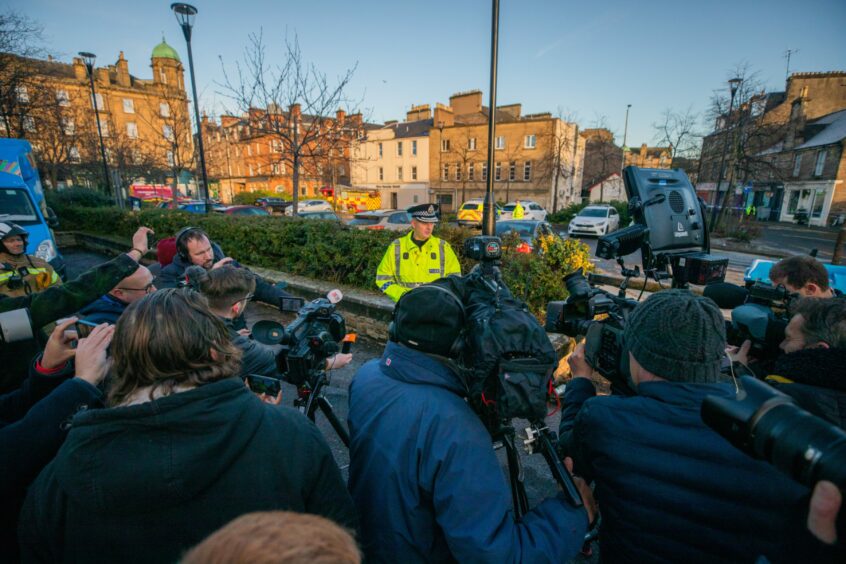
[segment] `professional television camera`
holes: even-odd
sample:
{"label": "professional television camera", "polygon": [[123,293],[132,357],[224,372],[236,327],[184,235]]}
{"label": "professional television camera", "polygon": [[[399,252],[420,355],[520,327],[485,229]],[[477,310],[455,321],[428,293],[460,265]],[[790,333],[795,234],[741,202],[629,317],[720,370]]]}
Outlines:
{"label": "professional television camera", "polygon": [[298,393],[294,403],[296,408],[313,420],[319,407],[346,446],[349,446],[349,434],[335,414],[331,404],[324,394],[324,388],[330,381],[325,367],[327,359],[342,350],[341,342],[349,343],[344,318],[335,311],[335,306],[343,297],[339,290],[333,290],[324,298],[318,298],[308,303],[299,310],[298,316],[287,328],[273,321],[259,321],[251,328],[256,341],[270,345],[283,345],[276,358],[277,369],[284,379],[297,387]]}
{"label": "professional television camera", "polygon": [[[684,288],[691,284],[703,285],[724,280],[728,258],[710,255],[710,239],[704,206],[697,196],[685,173],[679,169],[646,169],[630,166],[624,169],[624,182],[629,201],[629,211],[635,223],[628,227],[603,236],[598,240],[596,255],[601,258],[616,259],[622,264],[622,257],[641,249],[643,274],[647,279],[651,276],[657,283],[671,278],[673,287]],[[624,269],[626,277],[639,274],[638,269],[628,272]]]}
{"label": "professional television camera", "polygon": [[464,245],[464,255],[481,263],[466,277],[450,277],[446,280],[465,305],[468,344],[461,359],[469,393],[469,402],[491,434],[496,446],[505,446],[515,513],[518,518],[529,510],[521,462],[516,447],[516,434],[512,419],[527,419],[529,423],[523,443],[528,453],[542,453],[553,475],[573,506],[582,507],[581,496],[554,448],[555,438],[544,422],[550,398],[558,399],[552,388],[552,374],[556,361],[555,352],[547,336],[523,302],[515,298],[503,283],[500,274],[501,240],[493,236],[480,236],[467,239]]}
{"label": "professional television camera", "polygon": [[754,357],[760,361],[767,362],[772,360],[780,353],[779,345],[784,338],[784,330],[790,319],[789,308],[798,295],[790,292],[783,286],[776,286],[760,281],[747,282],[746,288],[726,283],[714,284],[705,288],[704,295],[715,301],[720,308],[731,309],[731,322],[727,324],[727,340],[730,345],[740,346],[748,339],[752,344],[751,351]]}

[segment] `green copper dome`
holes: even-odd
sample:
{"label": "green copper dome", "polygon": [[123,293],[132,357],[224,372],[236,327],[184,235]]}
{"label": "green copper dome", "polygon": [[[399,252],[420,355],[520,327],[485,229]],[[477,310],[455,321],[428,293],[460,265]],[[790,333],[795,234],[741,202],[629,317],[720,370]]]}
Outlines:
{"label": "green copper dome", "polygon": [[154,47],[152,54],[152,58],[166,58],[175,60],[181,62],[178,54],[175,49],[166,43],[163,38],[161,43]]}

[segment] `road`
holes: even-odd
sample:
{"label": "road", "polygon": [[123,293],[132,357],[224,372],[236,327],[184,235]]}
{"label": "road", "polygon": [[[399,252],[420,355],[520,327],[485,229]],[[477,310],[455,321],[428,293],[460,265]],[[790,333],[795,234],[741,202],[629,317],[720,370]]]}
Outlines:
{"label": "road", "polygon": [[[348,411],[348,388],[357,369],[366,362],[381,357],[383,344],[360,338],[353,347],[353,361],[348,367],[332,372],[330,384],[326,389],[326,395],[340,420],[346,422]],[[530,456],[523,454],[526,489],[531,505],[535,505],[544,498],[556,494],[558,489],[543,458],[538,454]],[[346,479],[349,461],[349,452],[323,415],[318,413],[316,423],[329,443],[336,460]],[[62,253],[67,263],[69,277],[75,277],[85,270],[107,259],[103,255],[70,249],[63,249]],[[248,326],[252,326],[256,321],[266,319],[288,324],[293,317],[289,314],[281,314],[277,309],[251,301],[246,310]],[[283,405],[290,405],[296,396],[296,388],[283,382]],[[503,449],[496,451],[502,465],[503,479],[507,481],[506,464]],[[547,419],[547,423],[551,429],[557,430],[560,417],[557,413]],[[515,427],[519,432],[527,425],[523,422],[515,421]],[[585,562],[592,561],[580,556],[573,562]],[[597,550],[593,557],[595,562]]]}
{"label": "road", "polygon": [[761,234],[756,241],[766,246],[781,249],[790,254],[796,255],[807,254],[814,248],[818,249],[818,258],[826,263],[831,261],[838,232],[836,229],[797,226],[792,224],[774,223],[762,223],[758,225],[762,228]]}

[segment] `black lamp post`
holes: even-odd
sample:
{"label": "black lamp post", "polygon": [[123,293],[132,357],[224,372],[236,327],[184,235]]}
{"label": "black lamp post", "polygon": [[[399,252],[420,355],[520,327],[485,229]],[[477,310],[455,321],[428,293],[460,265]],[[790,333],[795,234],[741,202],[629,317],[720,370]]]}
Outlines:
{"label": "black lamp post", "polygon": [[723,170],[728,148],[729,138],[728,130],[732,119],[733,103],[738,89],[742,82],[742,79],[736,77],[728,81],[730,89],[730,104],[727,118],[724,125],[726,130],[723,150],[719,167],[717,183],[716,183],[712,205],[711,220],[711,229],[714,226],[718,215],[718,206],[720,186],[723,178]]}
{"label": "black lamp post", "polygon": [[189,64],[194,102],[195,118],[197,125],[197,134],[199,155],[202,179],[203,184],[201,193],[205,202],[205,209],[206,213],[210,213],[210,205],[208,189],[208,183],[204,152],[201,124],[198,106],[199,103],[197,94],[192,52],[191,43],[192,26],[194,18],[198,11],[194,6],[184,3],[172,3],[171,7],[182,29],[187,45]]}
{"label": "black lamp post", "polygon": [[[107,189],[107,193],[111,193],[112,189],[111,184],[105,151],[101,125],[99,117],[99,108],[97,102],[93,72],[96,55],[89,52],[79,52],[78,55],[82,58],[88,73],[93,106],[96,120],[100,149],[104,173],[104,177]],[[117,199],[117,194],[114,195]]]}

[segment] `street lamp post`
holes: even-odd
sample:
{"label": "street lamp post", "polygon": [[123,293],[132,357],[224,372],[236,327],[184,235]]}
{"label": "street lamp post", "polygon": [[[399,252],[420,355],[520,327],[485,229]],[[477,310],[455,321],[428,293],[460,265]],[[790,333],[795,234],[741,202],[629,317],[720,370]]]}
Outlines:
{"label": "street lamp post", "polygon": [[730,89],[730,104],[725,125],[725,130],[724,145],[720,162],[717,182],[715,187],[711,213],[711,227],[712,229],[717,218],[718,212],[719,191],[723,176],[723,169],[728,149],[729,139],[728,128],[729,130],[732,117],[733,106],[733,102],[738,89],[742,82],[742,78],[733,78],[728,81]]}
{"label": "street lamp post", "polygon": [[[93,105],[97,127],[99,143],[104,173],[104,179],[106,183],[107,193],[111,193],[112,189],[106,157],[102,132],[99,116],[99,108],[97,102],[93,72],[96,55],[89,52],[79,52],[78,55],[82,58],[88,73]],[[121,201],[115,191],[114,196],[119,204]]]}
{"label": "street lamp post", "polygon": [[202,191],[203,198],[205,202],[205,212],[210,213],[210,205],[208,187],[208,182],[205,159],[201,124],[199,112],[199,103],[196,86],[191,43],[192,27],[194,18],[198,11],[194,6],[184,3],[172,3],[171,7],[182,29],[187,45],[189,64],[194,102],[195,118],[197,129],[198,148],[203,186]]}
{"label": "street lamp post", "polygon": [[[622,178],[622,172],[625,165],[625,153],[627,149],[627,130],[629,114],[630,109],[633,104],[627,104],[624,126],[624,136],[622,146],[621,163],[621,167],[620,172]],[[600,201],[602,201],[602,184],[600,189],[601,195]]]}

